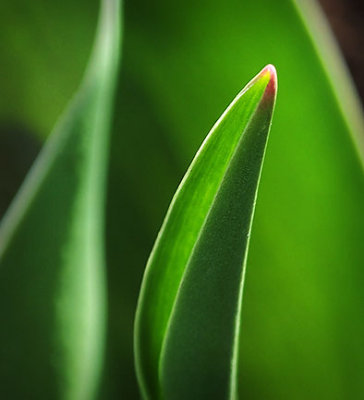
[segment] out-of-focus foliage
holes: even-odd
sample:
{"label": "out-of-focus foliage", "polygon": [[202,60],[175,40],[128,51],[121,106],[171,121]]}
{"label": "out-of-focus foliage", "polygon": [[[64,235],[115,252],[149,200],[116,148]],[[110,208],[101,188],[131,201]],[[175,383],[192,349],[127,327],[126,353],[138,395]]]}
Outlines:
{"label": "out-of-focus foliage", "polygon": [[44,147],[12,205],[2,221],[0,229],[0,313],[3,324],[0,333],[0,397],[13,399],[44,398],[78,400],[94,398],[98,392],[105,340],[105,320],[104,199],[107,158],[108,130],[118,57],[120,31],[119,26],[119,0],[107,0],[102,3],[99,28],[93,54],[83,84]]}
{"label": "out-of-focus foliage", "polygon": [[1,64],[0,85],[1,89],[0,106],[0,117],[2,121],[22,123],[39,137],[46,137],[51,131],[57,119],[66,106],[81,81],[93,41],[97,19],[99,4],[98,0],[88,1],[82,0],[75,2],[68,0],[60,2],[52,2],[41,0],[32,3],[22,0],[4,1],[1,10],[0,36],[1,40]]}
{"label": "out-of-focus foliage", "polygon": [[[364,178],[351,135],[364,136],[359,116],[355,112],[345,118],[342,112],[346,105],[355,102],[341,74],[333,75],[341,61],[332,55],[335,50],[320,41],[325,21],[318,19],[314,36],[310,35],[292,1],[246,0],[170,2],[166,1],[126,0],[124,4],[125,37],[112,140],[107,209],[107,250],[109,294],[108,356],[102,398],[139,398],[133,366],[132,329],[137,296],[145,263],[172,195],[206,132],[236,92],[256,70],[269,62],[275,64],[280,74],[280,92],[260,189],[252,235],[243,307],[239,391],[241,398],[289,399],[357,398],[363,391],[364,352],[361,345],[364,334],[364,320],[361,316],[364,303],[363,281],[364,249],[362,242],[364,191]],[[7,114],[41,136],[47,132],[81,75],[95,24],[96,2],[48,2],[44,8],[20,0],[5,3],[0,32],[4,32],[2,62],[6,72],[0,79],[3,96],[2,110],[13,109]],[[47,35],[40,34],[32,41],[32,32],[38,32],[45,26],[50,26]],[[51,51],[56,51],[57,57],[42,67]],[[326,53],[324,58],[318,52],[323,46]],[[67,39],[57,41],[57,37],[66,34]],[[314,20],[311,16],[307,21],[309,26]],[[55,21],[54,29],[48,20]]]}

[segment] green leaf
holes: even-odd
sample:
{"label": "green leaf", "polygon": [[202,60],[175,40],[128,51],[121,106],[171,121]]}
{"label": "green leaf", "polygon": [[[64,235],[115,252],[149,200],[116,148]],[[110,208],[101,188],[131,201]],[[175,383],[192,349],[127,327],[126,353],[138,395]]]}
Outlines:
{"label": "green leaf", "polygon": [[268,66],[250,82],[231,104],[212,129],[193,161],[174,197],[149,260],[142,287],[137,312],[135,331],[135,347],[137,371],[143,394],[147,398],[185,399],[190,398],[230,398],[235,392],[238,338],[244,269],[258,183],[275,100],[276,78],[274,67]]}
{"label": "green leaf", "polygon": [[103,0],[101,8],[99,26],[93,53],[82,85],[39,156],[1,224],[0,231],[0,313],[3,323],[0,333],[0,391],[4,398],[28,398],[30,394],[35,398],[88,399],[93,398],[97,390],[103,355],[105,319],[104,252],[103,246],[105,177],[108,149],[108,133],[119,51],[119,0]]}
{"label": "green leaf", "polygon": [[[170,199],[204,135],[228,102],[234,90],[250,77],[257,66],[270,60],[279,70],[279,95],[261,181],[250,245],[244,300],[239,369],[239,394],[242,399],[301,399],[354,398],[364,391],[364,349],[362,345],[364,333],[363,303],[364,256],[363,235],[364,176],[351,136],[364,136],[362,117],[349,76],[331,34],[323,35],[327,22],[321,15],[308,15],[303,21],[292,0],[273,2],[269,0],[221,1],[172,3],[166,0],[159,0],[152,4],[145,0],[134,0],[126,9],[128,36],[124,48],[122,88],[119,103],[124,112],[116,116],[119,131],[128,131],[128,135],[114,135],[109,207],[110,280],[113,290],[113,356],[118,351],[120,363],[115,358],[112,384],[127,397],[132,398],[117,378],[120,370],[126,375],[132,368],[127,350],[132,340],[132,315],[126,311],[120,324],[120,304],[124,304],[126,292],[132,309],[136,300],[135,290],[141,279],[145,262]],[[330,36],[331,45],[316,46],[325,36]],[[306,27],[314,22],[318,25],[314,33]],[[127,193],[118,190],[120,176]],[[128,149],[138,146],[138,159]],[[122,256],[127,263],[123,270],[118,260]],[[128,223],[128,229],[121,233],[120,225]]]}

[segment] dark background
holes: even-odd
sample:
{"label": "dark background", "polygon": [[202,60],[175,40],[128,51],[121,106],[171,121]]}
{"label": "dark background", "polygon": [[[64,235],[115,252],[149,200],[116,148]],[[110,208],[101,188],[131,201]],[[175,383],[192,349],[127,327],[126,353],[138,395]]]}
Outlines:
{"label": "dark background", "polygon": [[364,102],[364,47],[363,43],[364,37],[364,2],[361,0],[319,0],[320,3],[329,20],[332,29],[336,37],[358,90],[362,103]]}

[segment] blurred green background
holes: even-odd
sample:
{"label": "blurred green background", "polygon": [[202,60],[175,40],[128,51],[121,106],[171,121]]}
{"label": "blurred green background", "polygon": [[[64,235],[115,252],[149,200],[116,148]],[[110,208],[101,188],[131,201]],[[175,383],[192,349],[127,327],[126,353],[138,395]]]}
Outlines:
{"label": "blurred green background", "polygon": [[[364,392],[364,290],[364,252],[363,237],[364,215],[364,174],[351,136],[363,136],[361,116],[356,112],[357,101],[344,77],[342,82],[341,59],[320,57],[317,48],[324,46],[332,56],[331,48],[326,39],[326,25],[324,19],[307,20],[319,27],[314,38],[290,0],[280,2],[243,0],[184,2],[129,0],[124,2],[123,48],[112,131],[107,202],[107,264],[109,308],[107,353],[100,398],[139,398],[133,364],[132,330],[135,308],[144,266],[171,198],[194,154],[212,125],[240,89],[266,64],[273,63],[277,67],[279,86],[277,104],[261,182],[249,256],[243,307],[239,391],[242,399],[337,399],[360,398]],[[98,10],[98,1],[29,2],[19,0],[2,4],[0,31],[1,42],[0,107],[0,210],[3,214],[45,139],[81,80],[93,40]],[[359,87],[363,87],[363,54],[359,44],[363,37],[363,7],[356,1],[326,2],[324,4]],[[330,83],[339,76],[338,91]]]}

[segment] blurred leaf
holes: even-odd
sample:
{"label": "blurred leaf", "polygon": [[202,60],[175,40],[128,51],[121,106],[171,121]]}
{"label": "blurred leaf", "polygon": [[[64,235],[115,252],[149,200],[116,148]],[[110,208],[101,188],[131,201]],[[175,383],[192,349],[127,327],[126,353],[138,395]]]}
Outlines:
{"label": "blurred leaf", "polygon": [[103,0],[99,26],[94,51],[83,84],[45,146],[1,224],[0,231],[0,315],[4,322],[0,334],[0,391],[3,398],[88,399],[95,397],[103,356],[105,320],[104,250],[103,245],[105,176],[108,150],[108,130],[118,57],[119,37],[119,0]]}
{"label": "blurred leaf", "polygon": [[275,99],[276,81],[274,67],[268,66],[240,93],[215,125],[196,156],[175,195],[149,260],[140,296],[136,322],[136,363],[142,390],[146,398],[184,399],[189,398],[229,398],[235,390],[237,352],[243,273],[258,182]]}

